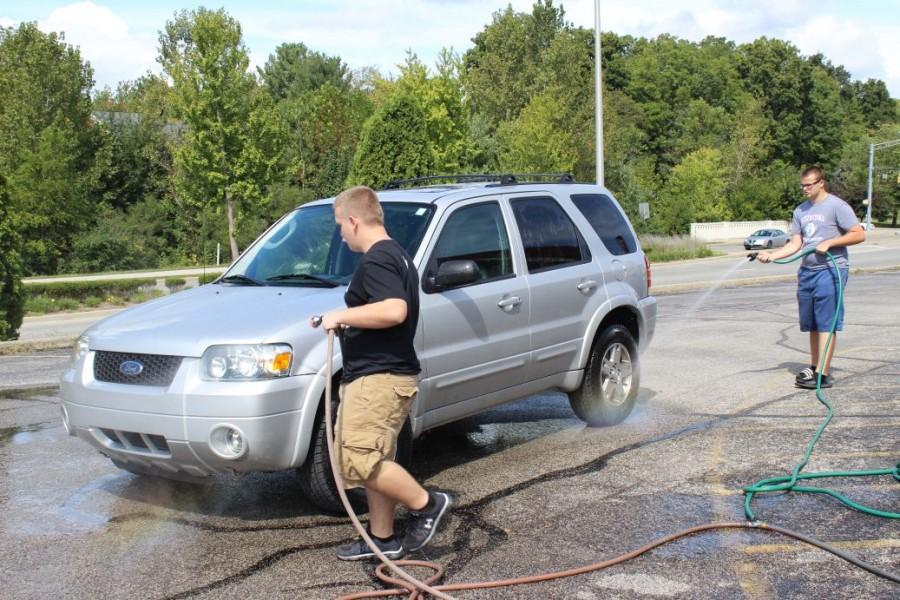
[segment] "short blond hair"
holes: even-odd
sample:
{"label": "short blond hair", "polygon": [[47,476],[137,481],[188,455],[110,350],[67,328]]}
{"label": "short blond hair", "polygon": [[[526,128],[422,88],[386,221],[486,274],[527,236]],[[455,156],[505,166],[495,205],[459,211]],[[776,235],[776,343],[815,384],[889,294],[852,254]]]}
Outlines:
{"label": "short blond hair", "polygon": [[345,216],[354,216],[367,225],[384,225],[383,211],[376,192],[367,186],[355,186],[340,193],[335,199],[334,204],[335,209],[342,208]]}

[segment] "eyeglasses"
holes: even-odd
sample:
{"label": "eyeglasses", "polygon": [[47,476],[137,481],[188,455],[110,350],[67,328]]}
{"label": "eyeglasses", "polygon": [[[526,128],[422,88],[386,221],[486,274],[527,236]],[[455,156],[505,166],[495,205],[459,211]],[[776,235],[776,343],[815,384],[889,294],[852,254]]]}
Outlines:
{"label": "eyeglasses", "polygon": [[806,189],[810,188],[814,186],[822,181],[821,179],[817,179],[816,181],[809,183],[801,183],[800,185],[801,189]]}

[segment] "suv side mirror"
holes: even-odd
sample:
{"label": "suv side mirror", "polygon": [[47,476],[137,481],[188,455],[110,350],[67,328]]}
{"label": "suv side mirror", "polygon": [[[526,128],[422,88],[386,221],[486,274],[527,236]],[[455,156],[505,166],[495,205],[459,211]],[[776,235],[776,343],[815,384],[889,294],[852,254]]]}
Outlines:
{"label": "suv side mirror", "polygon": [[426,281],[434,291],[456,287],[476,282],[480,279],[480,271],[474,260],[451,260],[445,262],[440,265],[436,276],[429,276]]}

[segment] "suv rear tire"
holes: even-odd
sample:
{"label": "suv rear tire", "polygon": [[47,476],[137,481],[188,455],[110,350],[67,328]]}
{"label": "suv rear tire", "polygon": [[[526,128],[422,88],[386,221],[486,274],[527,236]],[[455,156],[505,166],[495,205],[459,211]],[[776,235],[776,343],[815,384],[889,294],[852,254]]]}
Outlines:
{"label": "suv rear tire", "polygon": [[588,360],[580,387],[569,395],[571,407],[578,417],[591,426],[607,426],[621,423],[631,412],[635,403],[639,388],[639,369],[637,345],[630,333],[624,326],[616,324],[608,327],[597,337]]}

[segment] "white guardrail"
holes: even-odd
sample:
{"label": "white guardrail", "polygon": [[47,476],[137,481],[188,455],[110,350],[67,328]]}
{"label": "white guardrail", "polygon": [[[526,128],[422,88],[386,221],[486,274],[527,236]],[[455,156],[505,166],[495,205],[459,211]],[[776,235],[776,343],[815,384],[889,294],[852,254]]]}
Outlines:
{"label": "white guardrail", "polygon": [[760,221],[721,222],[699,223],[690,223],[690,238],[705,242],[723,241],[746,237],[760,229],[781,229],[790,235],[790,222],[782,220],[764,220]]}

